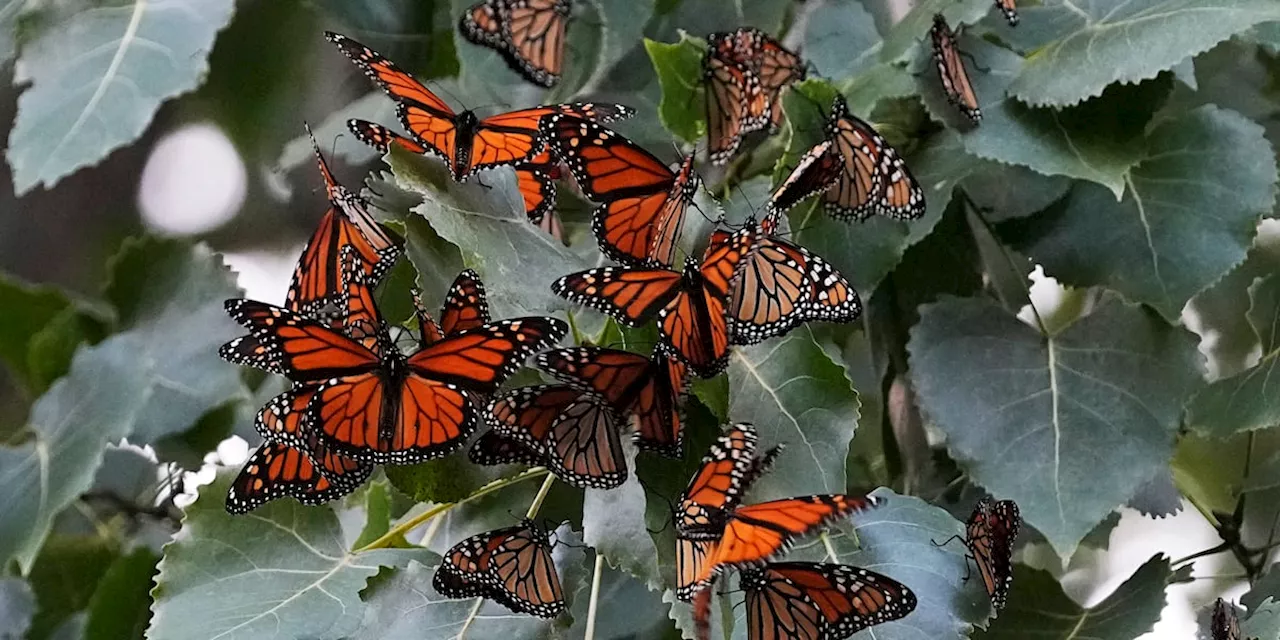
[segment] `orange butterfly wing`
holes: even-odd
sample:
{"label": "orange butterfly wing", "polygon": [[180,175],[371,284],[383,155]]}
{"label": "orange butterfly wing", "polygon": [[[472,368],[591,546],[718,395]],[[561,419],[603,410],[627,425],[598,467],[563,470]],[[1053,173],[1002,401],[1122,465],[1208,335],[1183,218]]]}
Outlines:
{"label": "orange butterfly wing", "polygon": [[491,393],[508,377],[517,370],[530,355],[557,342],[567,333],[568,327],[562,321],[547,317],[525,317],[490,323],[446,338],[420,350],[408,358],[407,363],[409,370],[421,376],[452,383],[470,391],[481,393]]}
{"label": "orange butterfly wing", "polygon": [[700,581],[710,579],[713,573],[721,571],[724,567],[757,564],[765,561],[786,547],[795,538],[801,536],[833,519],[875,506],[878,500],[870,497],[857,498],[836,494],[797,497],[744,506],[735,509],[727,521],[715,552],[710,559]]}
{"label": "orange butterfly wing", "polygon": [[553,292],[573,302],[587,305],[609,314],[628,326],[637,326],[653,317],[677,295],[683,277],[680,273],[664,269],[637,269],[621,267],[602,267],[564,276],[551,284]]}
{"label": "orange butterfly wing", "polygon": [[871,626],[903,618],[917,607],[917,598],[910,589],[889,577],[856,566],[803,562],[770,563],[763,567],[743,570],[741,577],[742,587],[746,593],[748,638],[844,638]]}
{"label": "orange butterfly wing", "polygon": [[248,328],[270,356],[279,362],[284,372],[295,382],[322,381],[332,377],[376,368],[380,362],[377,354],[343,334],[315,321],[301,316],[285,309],[264,303],[245,299],[227,300],[225,308],[234,320]]}
{"label": "orange butterfly wing", "polygon": [[574,118],[557,117],[550,128],[551,144],[566,163],[586,197],[601,203],[593,213],[592,228],[604,253],[614,260],[629,264],[670,266],[685,212],[697,189],[699,180],[692,167],[692,157],[685,158],[678,174],[674,173],[653,155],[610,130],[593,123]]}
{"label": "orange butterfly wing", "polygon": [[243,514],[269,501],[288,495],[307,505],[321,504],[350,493],[372,473],[372,466],[356,464],[342,482],[334,482],[327,478],[308,454],[283,443],[265,441],[251,456],[230,487],[226,502],[227,512],[234,514]]}
{"label": "orange butterfly wing", "polygon": [[490,321],[490,317],[485,289],[476,272],[467,268],[458,275],[447,293],[440,321],[440,327],[445,335],[452,335],[482,326]]}
{"label": "orange butterfly wing", "polygon": [[525,77],[542,86],[551,87],[558,81],[563,65],[565,39],[565,31],[571,8],[569,0],[511,0],[499,6],[510,60]]}

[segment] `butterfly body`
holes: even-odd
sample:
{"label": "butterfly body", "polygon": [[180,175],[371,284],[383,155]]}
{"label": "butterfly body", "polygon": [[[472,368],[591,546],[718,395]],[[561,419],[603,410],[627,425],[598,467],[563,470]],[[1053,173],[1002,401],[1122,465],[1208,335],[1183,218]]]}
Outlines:
{"label": "butterfly body", "polygon": [[933,58],[941,84],[949,102],[955,106],[976,126],[981,122],[982,114],[975,91],[969,77],[956,42],[956,35],[941,14],[935,14],[933,26],[930,31]]}

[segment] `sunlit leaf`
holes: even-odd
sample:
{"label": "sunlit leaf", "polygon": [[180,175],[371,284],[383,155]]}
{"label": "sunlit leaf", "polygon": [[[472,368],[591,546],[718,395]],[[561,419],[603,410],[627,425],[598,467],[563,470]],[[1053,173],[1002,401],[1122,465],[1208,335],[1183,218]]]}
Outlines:
{"label": "sunlit leaf", "polygon": [[196,88],[207,73],[207,57],[217,33],[229,23],[234,9],[233,0],[176,0],[160,3],[136,0],[97,7],[91,11],[69,11],[41,25],[38,37],[23,44],[15,68],[15,84],[33,83],[21,94],[6,156],[13,170],[14,190],[20,195],[41,184],[50,186],[81,167],[96,164],[117,148],[132,142],[145,130],[161,102]]}
{"label": "sunlit leaf", "polygon": [[1207,106],[1159,124],[1149,134],[1145,156],[1125,177],[1124,199],[1118,202],[1107,190],[1088,184],[1077,185],[1064,202],[1049,215],[1038,216],[1013,227],[1016,246],[1045,267],[1046,273],[1071,286],[1104,285],[1120,292],[1130,299],[1148,303],[1172,322],[1176,319],[1192,295],[1215,281],[1244,259],[1260,215],[1272,209],[1276,178],[1275,156],[1257,125],[1229,111]]}
{"label": "sunlit leaf", "polygon": [[1165,589],[1169,584],[1190,580],[1191,566],[1186,566],[1176,571],[1170,569],[1169,558],[1157,554],[1150,559],[1103,601],[1092,607],[1082,607],[1069,597],[1050,573],[1015,564],[1013,584],[1007,607],[986,631],[979,631],[973,637],[985,639],[1022,639],[1031,635],[1049,637],[1104,638],[1118,640],[1131,640],[1151,631],[1166,603]]}
{"label": "sunlit leaf", "polygon": [[353,555],[344,548],[337,518],[330,507],[305,507],[291,500],[277,500],[245,516],[232,516],[225,511],[223,501],[235,471],[225,469],[214,483],[200,489],[201,497],[187,511],[183,527],[165,549],[153,591],[153,617],[146,636],[150,638],[217,637],[225,639],[304,637],[337,639],[351,636],[360,623],[366,606],[358,594],[383,566],[403,566],[414,560],[430,562],[431,553],[421,550],[380,549]]}
{"label": "sunlit leaf", "polygon": [[897,62],[909,56],[919,45],[926,51],[930,49],[929,31],[932,26],[934,15],[941,13],[953,29],[976,22],[992,11],[991,2],[979,0],[924,0],[913,5],[912,10],[891,28],[886,33],[880,53],[881,60],[888,62]]}
{"label": "sunlit leaf", "polygon": [[993,303],[979,299],[949,299],[924,307],[909,344],[912,376],[920,403],[927,416],[945,433],[952,454],[975,482],[1001,498],[1016,499],[1027,522],[1044,534],[1061,557],[1070,557],[1083,536],[1169,462],[1183,401],[1198,386],[1198,354],[1188,332],[1172,328],[1144,310],[1109,299],[1087,316],[1054,335],[1045,337]]}
{"label": "sunlit leaf", "polygon": [[1086,24],[1035,53],[1010,87],[1011,93],[1022,101],[1037,105],[1067,106],[1101,94],[1104,88],[1115,82],[1132,83],[1150,78],[1189,57],[1212,48],[1217,43],[1258,23],[1280,19],[1280,6],[1270,0],[1139,0],[1120,4],[1099,0],[1077,3],[1064,0],[1049,0],[1045,4],[1058,14],[1082,14]]}

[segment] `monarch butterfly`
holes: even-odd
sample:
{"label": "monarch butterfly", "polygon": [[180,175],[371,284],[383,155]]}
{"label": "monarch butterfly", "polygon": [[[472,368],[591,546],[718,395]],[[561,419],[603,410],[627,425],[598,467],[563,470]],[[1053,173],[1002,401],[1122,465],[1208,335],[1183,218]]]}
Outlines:
{"label": "monarch butterfly", "polygon": [[995,6],[1003,15],[1010,26],[1016,26],[1019,22],[1019,17],[1016,11],[1016,0],[995,0]]}
{"label": "monarch butterfly", "polygon": [[565,609],[563,592],[551,554],[547,535],[530,520],[526,519],[516,526],[488,531],[465,539],[452,547],[445,555],[433,578],[433,588],[447,598],[486,597],[516,613],[524,613],[548,619],[558,617]]}
{"label": "monarch butterfly", "polygon": [[460,446],[474,428],[477,412],[465,392],[490,393],[532,353],[559,340],[568,326],[554,318],[528,317],[486,324],[437,341],[406,358],[396,349],[375,306],[358,257],[344,249],[344,278],[349,298],[345,333],[283,308],[245,299],[227,300],[226,310],[237,322],[249,328],[295,383],[318,385],[307,416],[327,445],[344,455],[369,462],[408,463],[445,455]]}
{"label": "monarch butterfly", "polygon": [[1005,607],[1013,577],[1012,566],[1013,545],[1020,528],[1020,514],[1016,503],[1010,500],[994,501],[984,497],[976,505],[967,523],[965,540],[979,570],[984,587],[991,598],[994,609],[998,611]]}
{"label": "monarch butterfly", "polygon": [[650,357],[619,350],[594,347],[572,347],[544,352],[535,357],[535,364],[564,382],[599,395],[618,411],[631,414],[635,424],[634,441],[639,448],[672,457],[680,457],[682,449],[682,418],[680,410],[687,374],[685,365],[657,349]]}
{"label": "monarch butterfly", "polygon": [[[517,186],[523,198],[526,215],[530,221],[558,239],[563,239],[563,232],[554,210],[556,191],[555,180],[562,177],[559,163],[554,160],[549,152],[544,149],[526,163],[514,167],[517,180]],[[423,154],[428,151],[425,147],[380,125],[360,119],[350,119],[347,128],[362,142],[384,153],[394,144],[412,153]]]}
{"label": "monarch butterfly", "polygon": [[724,513],[736,506],[745,492],[758,476],[767,470],[781,448],[774,447],[758,458],[755,454],[758,440],[754,426],[748,423],[740,423],[733,426],[713,443],[703,458],[698,471],[681,496],[675,510],[675,526],[677,537],[677,597],[687,602],[700,586],[696,578],[701,574],[721,532]]}
{"label": "monarch butterfly", "polygon": [[473,43],[492,48],[500,52],[511,68],[533,83],[550,88],[559,81],[564,55],[565,31],[572,7],[570,0],[485,0],[469,8],[462,16],[459,26],[461,33]]}
{"label": "monarch butterfly", "polygon": [[836,95],[827,127],[827,136],[833,145],[825,152],[837,154],[843,170],[823,196],[825,210],[835,218],[846,220],[862,220],[874,213],[899,220],[920,218],[925,212],[924,193],[895,149],[867,123],[849,113],[844,97]]}
{"label": "monarch butterfly", "polygon": [[693,156],[686,156],[675,173],[650,153],[610,130],[579,118],[558,115],[550,118],[545,128],[552,151],[565,160],[577,183],[587,197],[601,204],[593,211],[592,228],[602,250],[610,259],[626,264],[652,266],[671,266],[685,212],[697,191],[701,180],[693,170]]}
{"label": "monarch butterfly", "polygon": [[1241,640],[1241,633],[1239,628],[1238,615],[1234,605],[1219,597],[1215,603],[1211,619],[1211,640]]}
{"label": "monarch butterfly", "polygon": [[879,502],[872,496],[857,498],[838,494],[802,496],[743,506],[737,504],[746,490],[769,466],[778,449],[772,449],[759,458],[753,457],[754,430],[747,425],[737,425],[714,445],[677,505],[676,521],[678,578],[677,596],[687,600],[697,591],[705,588],[726,567],[760,564],[787,547],[793,539],[835,518],[876,506]]}
{"label": "monarch butterfly", "polygon": [[956,44],[955,34],[941,14],[935,14],[933,26],[930,31],[935,65],[944,91],[949,101],[954,105],[975,125],[980,123],[982,116],[976,95]]}
{"label": "monarch butterfly", "polygon": [[802,562],[787,562],[742,569],[739,583],[745,592],[747,633],[748,640],[836,640],[849,637],[858,631],[875,625],[903,618],[917,607],[917,598],[910,589],[893,579],[870,570],[848,565]]}
{"label": "monarch butterfly", "polygon": [[[403,240],[377,223],[369,213],[365,201],[336,181],[312,136],[312,142],[330,205],[316,230],[308,241],[295,268],[285,301],[286,309],[327,322],[333,328],[341,327],[347,297],[341,285],[341,251],[348,246],[361,258],[371,282],[376,283],[390,270],[401,252]],[[271,360],[267,351],[255,336],[249,335],[230,341],[220,349],[219,354],[230,362],[282,374],[279,363]]]}
{"label": "monarch butterfly", "polygon": [[708,247],[700,263],[692,258],[687,258],[682,272],[659,268],[615,267],[596,268],[562,277],[551,285],[552,291],[571,301],[587,305],[607,313],[626,325],[635,326],[657,316],[661,347],[670,355],[684,362],[697,375],[711,377],[717,374],[728,364],[729,337],[724,308],[731,278],[750,239],[743,233],[737,233],[725,242]]}
{"label": "monarch butterfly", "polygon": [[490,403],[488,412],[494,423],[491,436],[477,441],[469,455],[473,461],[481,464],[522,462],[544,464],[561,479],[572,486],[605,489],[615,488],[625,482],[628,472],[617,433],[617,418],[613,410],[594,394],[565,385],[543,385],[516,389],[500,396]]}
{"label": "monarch butterfly", "polygon": [[440,317],[440,323],[436,322],[426,310],[417,292],[413,294],[415,313],[419,326],[420,344],[425,347],[457,334],[488,324],[491,320],[485,288],[475,271],[465,268],[455,279],[448,290]]}
{"label": "monarch butterfly", "polygon": [[410,75],[380,54],[349,38],[327,31],[325,36],[397,102],[397,114],[402,124],[427,151],[445,160],[454,179],[461,182],[474,172],[504,165],[518,165],[530,161],[545,146],[538,126],[544,117],[558,113],[570,113],[582,118],[608,120],[630,114],[630,109],[618,105],[598,104],[550,105],[515,111],[480,119],[471,111],[454,112],[446,103]]}
{"label": "monarch butterfly", "polygon": [[781,90],[790,84],[804,78],[805,71],[800,57],[763,32],[753,28],[742,28],[730,33],[714,33],[708,36],[709,48],[704,60],[704,76],[709,86],[707,104],[710,160],[719,165],[733,155],[746,133],[768,127],[775,129],[782,123]]}
{"label": "monarch butterfly", "polygon": [[[727,318],[732,344],[749,345],[783,334],[803,322],[812,320],[843,323],[852,322],[861,314],[862,308],[858,295],[840,273],[823,259],[796,245],[775,235],[777,212],[772,212],[758,226],[754,219],[747,219],[742,231],[751,239],[732,280],[727,307]],[[717,229],[712,236],[711,245],[730,241],[731,233]]]}

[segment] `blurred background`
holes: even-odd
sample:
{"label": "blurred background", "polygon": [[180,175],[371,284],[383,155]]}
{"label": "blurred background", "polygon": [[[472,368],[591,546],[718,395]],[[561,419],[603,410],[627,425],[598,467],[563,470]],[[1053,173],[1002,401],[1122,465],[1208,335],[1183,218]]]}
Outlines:
{"label": "blurred background", "polygon": [[[316,124],[348,117],[348,105],[370,92],[369,83],[322,39],[324,29],[338,30],[360,40],[425,77],[449,74],[456,64],[452,43],[453,9],[446,0],[383,0],[375,3],[340,0],[243,0],[209,56],[209,75],[195,92],[163,103],[144,135],[94,166],[81,169],[49,189],[38,187],[17,198],[8,163],[0,163],[0,269],[30,283],[50,283],[92,298],[102,284],[105,264],[124,238],[145,232],[198,239],[223,253],[249,298],[281,302],[299,249],[326,207],[321,179],[300,140],[304,120]],[[1187,502],[1178,514],[1156,521],[1125,508],[1106,545],[1084,546],[1065,570],[1063,585],[1083,605],[1100,601],[1158,550],[1178,559],[1218,543],[1218,535],[1199,512]],[[1194,582],[1172,586],[1164,616],[1148,638],[1194,638],[1198,611],[1218,595],[1234,598],[1247,589],[1240,566],[1226,553],[1197,561]],[[340,181],[355,185],[381,161],[356,146],[350,136],[319,138]],[[29,400],[0,367],[0,424],[22,424]],[[11,130],[20,88],[4,82],[0,86],[0,128]],[[1045,547],[1031,545],[1024,553],[1027,563],[1059,573],[1057,558]],[[1060,299],[1054,281],[1039,277],[1034,291],[1036,303],[1050,309]],[[248,449],[235,437],[209,459],[239,465]],[[909,10],[909,3],[896,0],[883,6],[877,18],[889,22]]]}

